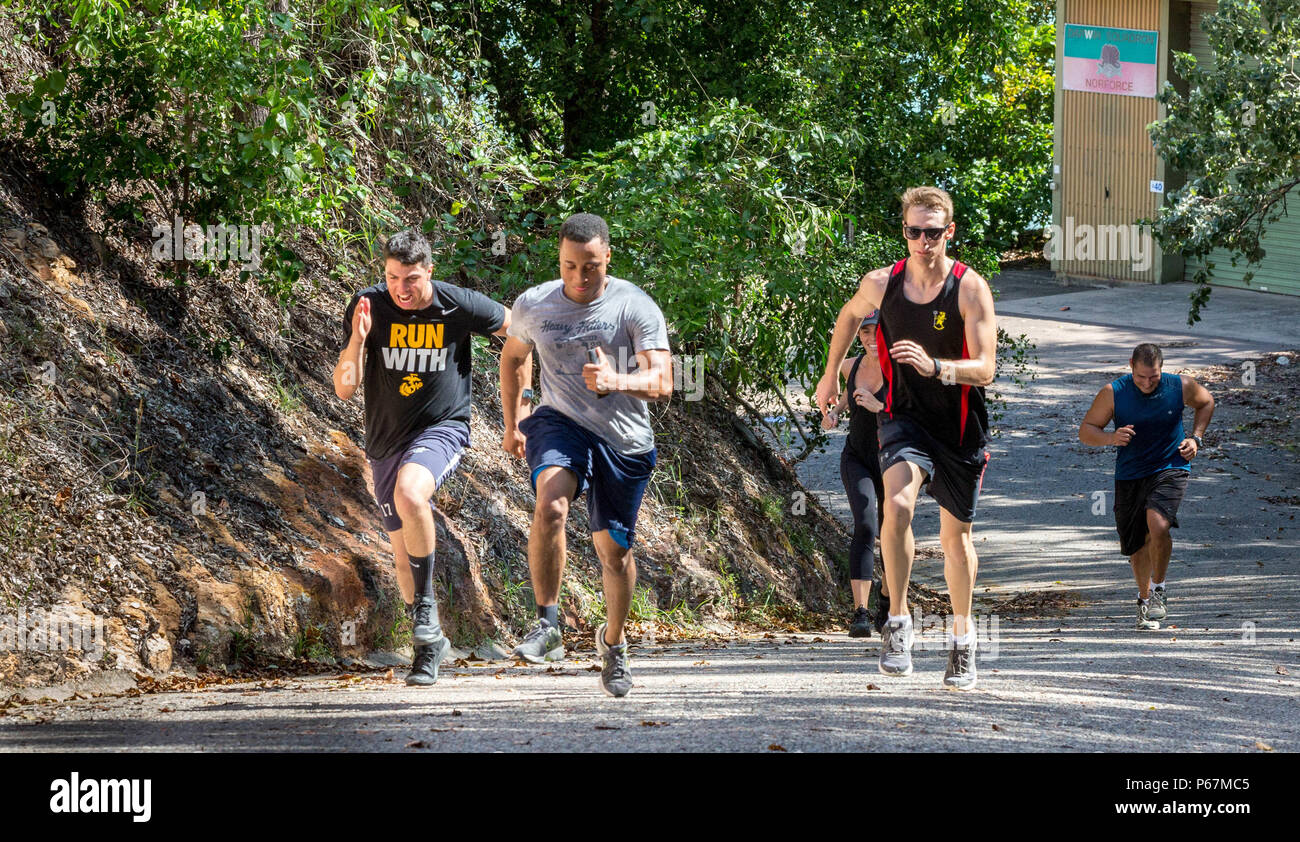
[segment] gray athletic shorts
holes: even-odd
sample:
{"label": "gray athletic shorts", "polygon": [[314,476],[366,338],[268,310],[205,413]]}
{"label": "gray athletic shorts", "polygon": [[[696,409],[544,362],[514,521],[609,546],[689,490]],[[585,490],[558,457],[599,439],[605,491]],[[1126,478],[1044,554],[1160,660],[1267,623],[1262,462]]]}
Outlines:
{"label": "gray athletic shorts", "polygon": [[[394,509],[393,498],[398,474],[402,465],[413,462],[426,468],[435,479],[436,487],[440,487],[458,465],[463,451],[470,444],[468,428],[463,422],[447,422],[427,428],[409,442],[406,448],[384,459],[369,461],[372,471],[375,499],[381,511],[384,529],[389,532],[402,529],[402,521]],[[431,497],[430,509],[436,508]]]}

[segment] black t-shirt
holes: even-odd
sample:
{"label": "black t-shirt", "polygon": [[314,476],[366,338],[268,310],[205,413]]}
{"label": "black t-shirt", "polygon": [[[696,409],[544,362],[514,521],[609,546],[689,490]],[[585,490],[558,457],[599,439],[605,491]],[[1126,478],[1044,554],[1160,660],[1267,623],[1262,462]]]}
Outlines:
{"label": "black t-shirt", "polygon": [[479,293],[434,280],[431,306],[415,312],[398,308],[384,282],[357,292],[345,310],[343,347],[349,343],[354,310],[363,295],[370,300],[372,324],[364,344],[366,455],[375,460],[386,458],[403,449],[418,433],[430,426],[451,420],[470,425],[472,333],[488,335],[502,328],[506,307]]}

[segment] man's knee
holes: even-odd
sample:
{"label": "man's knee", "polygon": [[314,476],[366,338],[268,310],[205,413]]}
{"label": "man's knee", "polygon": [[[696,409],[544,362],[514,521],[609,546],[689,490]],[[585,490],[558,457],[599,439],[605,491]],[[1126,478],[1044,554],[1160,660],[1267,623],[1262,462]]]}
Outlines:
{"label": "man's knee", "polygon": [[1168,538],[1170,534],[1170,522],[1163,514],[1153,509],[1148,509],[1146,512],[1148,531],[1150,537],[1158,540],[1162,540]]}
{"label": "man's knee", "polygon": [[887,498],[884,503],[884,529],[904,529],[910,526],[913,516],[915,501],[911,499],[904,492]]}
{"label": "man's knee", "polygon": [[566,524],[570,505],[568,498],[563,496],[546,496],[538,499],[535,510],[535,522],[537,526],[545,530],[563,530]]}
{"label": "man's knee", "polygon": [[632,550],[613,549],[607,548],[604,552],[599,553],[603,568],[610,573],[620,576],[625,574],[632,563]]}
{"label": "man's knee", "polygon": [[399,481],[394,489],[393,498],[394,507],[397,512],[404,520],[419,516],[423,510],[429,508],[431,495],[426,493],[419,483],[413,481],[405,482]]}
{"label": "man's knee", "polygon": [[948,530],[941,529],[940,542],[947,558],[951,559],[957,557],[964,556],[973,549],[973,539],[970,529],[954,529]]}

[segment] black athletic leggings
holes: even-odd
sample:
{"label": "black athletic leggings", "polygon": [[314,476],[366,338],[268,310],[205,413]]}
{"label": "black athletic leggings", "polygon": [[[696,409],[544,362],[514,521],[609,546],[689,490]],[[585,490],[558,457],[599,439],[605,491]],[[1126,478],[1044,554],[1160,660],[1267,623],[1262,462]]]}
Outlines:
{"label": "black athletic leggings", "polygon": [[840,459],[840,472],[854,520],[854,531],[849,553],[849,570],[851,579],[875,581],[874,549],[883,515],[883,480],[878,460],[864,460],[851,448],[845,446]]}

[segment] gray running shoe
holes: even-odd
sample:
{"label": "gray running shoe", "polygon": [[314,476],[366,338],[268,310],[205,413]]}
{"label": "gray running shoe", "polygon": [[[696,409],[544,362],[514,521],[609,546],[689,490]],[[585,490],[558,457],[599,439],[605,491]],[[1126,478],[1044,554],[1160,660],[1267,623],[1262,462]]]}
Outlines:
{"label": "gray running shoe", "polygon": [[1148,607],[1148,616],[1153,620],[1165,620],[1167,615],[1166,591],[1162,588],[1158,589],[1154,588],[1151,591],[1151,596]]}
{"label": "gray running shoe", "polygon": [[425,686],[435,684],[438,678],[440,664],[444,660],[450,649],[449,639],[442,635],[438,640],[431,644],[416,646],[414,659],[412,667],[406,679],[406,684],[414,686]]}
{"label": "gray running shoe", "polygon": [[632,677],[628,668],[628,643],[611,646],[605,640],[606,624],[602,624],[596,631],[596,647],[603,660],[603,665],[600,678],[602,688],[606,694],[616,697],[624,697],[632,687]]}
{"label": "gray running shoe", "polygon": [[563,660],[565,656],[561,630],[544,621],[539,621],[528,633],[521,644],[512,651],[513,655],[533,663]]}
{"label": "gray running shoe", "polygon": [[1161,627],[1159,622],[1150,618],[1150,603],[1145,603],[1139,598],[1138,605],[1136,627],[1139,630],[1157,630]]}
{"label": "gray running shoe", "polygon": [[904,676],[912,674],[913,666],[910,652],[914,640],[913,625],[910,618],[903,621],[888,621],[882,631],[882,645],[878,671],[883,675]]}
{"label": "gray running shoe", "polygon": [[976,644],[973,639],[969,646],[959,646],[955,644],[949,650],[948,663],[943,682],[947,688],[959,690],[969,690],[974,688],[977,678],[976,660],[975,656]]}
{"label": "gray running shoe", "polygon": [[417,647],[426,646],[434,643],[443,636],[439,620],[436,602],[430,594],[416,599],[412,607],[411,616],[413,625],[412,636],[412,642]]}

